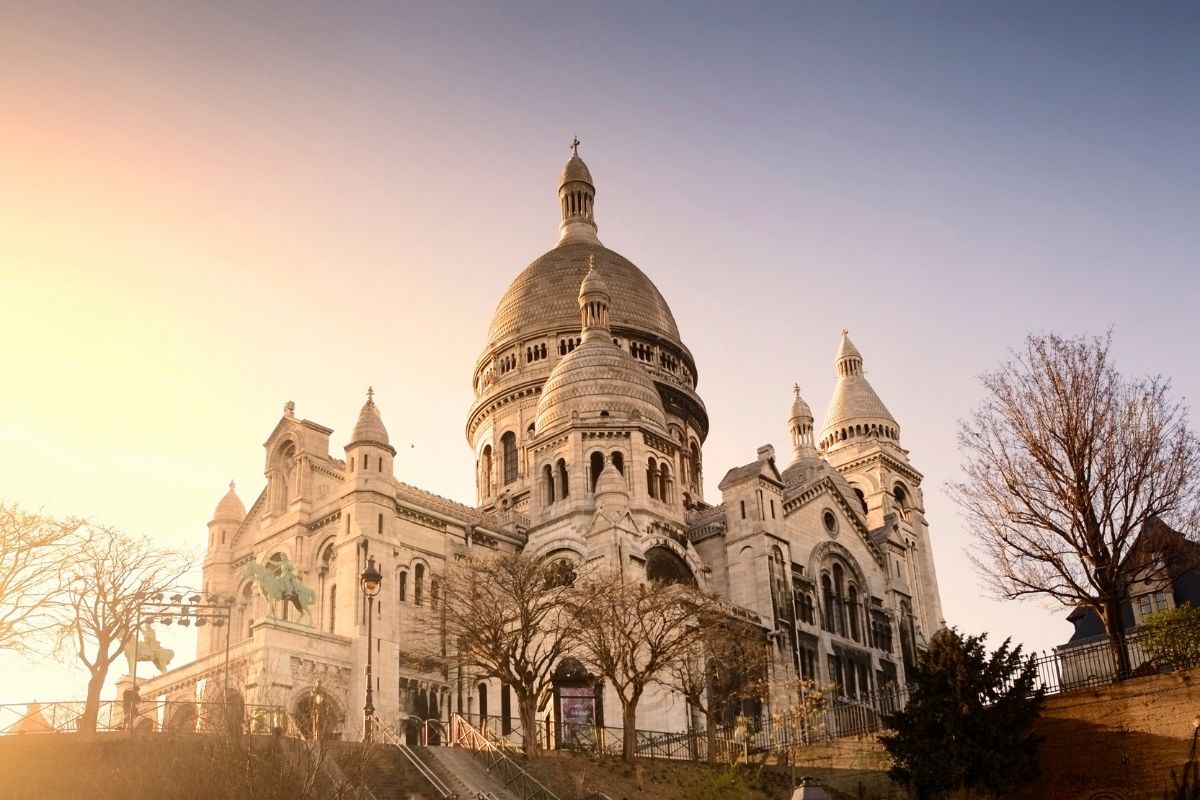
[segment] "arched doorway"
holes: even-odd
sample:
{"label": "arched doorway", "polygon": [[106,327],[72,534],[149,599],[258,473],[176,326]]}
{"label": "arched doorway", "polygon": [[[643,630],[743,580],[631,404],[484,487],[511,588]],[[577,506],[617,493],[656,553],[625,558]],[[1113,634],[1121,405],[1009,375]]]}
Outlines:
{"label": "arched doorway", "polygon": [[573,657],[565,657],[557,666],[554,676],[554,711],[557,747],[571,749],[589,749],[594,746],[596,727],[603,727],[602,685],[587,670],[579,660]]}
{"label": "arched doorway", "polygon": [[345,715],[336,700],[318,684],[298,697],[293,705],[292,716],[300,736],[307,739],[326,739],[340,730]]}

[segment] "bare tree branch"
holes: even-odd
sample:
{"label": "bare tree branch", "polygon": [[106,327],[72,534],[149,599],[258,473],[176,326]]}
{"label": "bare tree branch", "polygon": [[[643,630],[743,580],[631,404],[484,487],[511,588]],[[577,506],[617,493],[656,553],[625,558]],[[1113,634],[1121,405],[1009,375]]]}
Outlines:
{"label": "bare tree branch", "polygon": [[1129,379],[1120,376],[1110,359],[1111,335],[1070,339],[1052,335],[1027,337],[1024,349],[996,371],[982,376],[990,397],[959,427],[959,447],[965,458],[965,480],[950,485],[952,496],[964,511],[975,542],[970,557],[994,593],[1005,599],[1044,594],[1068,605],[1085,605],[1097,612],[1112,640],[1119,674],[1126,672],[1120,607],[1139,568],[1129,557],[1142,530],[1156,518],[1184,529],[1194,525],[1200,505],[1200,443],[1188,427],[1186,406],[1169,398],[1169,381],[1160,377]]}
{"label": "bare tree branch", "polygon": [[58,611],[57,633],[61,647],[69,650],[89,671],[85,710],[79,722],[80,733],[93,733],[99,706],[99,698],[110,667],[133,636],[140,605],[148,595],[173,589],[190,567],[189,561],[178,553],[156,547],[146,538],[135,538],[106,527],[90,526],[81,532],[82,539],[72,554],[72,562],[64,566],[65,587]]}
{"label": "bare tree branch", "polygon": [[26,512],[14,505],[0,502],[0,650],[26,652],[53,624],[52,606],[61,587],[59,566],[76,543],[75,534],[81,524],[79,520],[71,519],[60,520],[46,515]]}

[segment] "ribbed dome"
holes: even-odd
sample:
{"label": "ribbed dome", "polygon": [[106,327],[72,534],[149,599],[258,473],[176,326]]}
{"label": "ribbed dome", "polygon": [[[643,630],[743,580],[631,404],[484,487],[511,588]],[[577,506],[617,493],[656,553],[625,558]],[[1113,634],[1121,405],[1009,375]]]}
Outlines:
{"label": "ribbed dome", "polygon": [[235,483],[231,481],[227,492],[219,502],[214,510],[213,521],[218,522],[234,522],[239,523],[244,520],[246,513],[243,503],[236,492]]}
{"label": "ribbed dome", "polygon": [[629,260],[601,245],[590,243],[568,243],[555,248],[532,262],[511,284],[498,305],[489,330],[486,353],[508,340],[532,338],[535,333],[559,330],[579,330],[578,292],[588,269],[589,257],[594,256],[612,300],[610,324],[613,328],[631,328],[665,338],[683,349],[676,323],[667,303],[651,280]]}
{"label": "ribbed dome", "polygon": [[580,181],[594,186],[590,171],[582,159],[576,153],[568,161],[564,167],[561,177],[560,186],[573,181]]}
{"label": "ribbed dome", "polygon": [[633,358],[607,339],[595,338],[583,342],[557,364],[543,387],[536,411],[535,428],[539,434],[561,420],[569,419],[576,413],[583,419],[599,419],[605,411],[611,417],[629,419],[635,412],[665,428],[666,421],[661,399],[651,379]]}
{"label": "ribbed dome", "polygon": [[369,389],[367,401],[362,408],[357,422],[352,433],[350,446],[361,444],[372,444],[391,450],[389,437],[380,415],[378,408],[373,401],[373,389]]}

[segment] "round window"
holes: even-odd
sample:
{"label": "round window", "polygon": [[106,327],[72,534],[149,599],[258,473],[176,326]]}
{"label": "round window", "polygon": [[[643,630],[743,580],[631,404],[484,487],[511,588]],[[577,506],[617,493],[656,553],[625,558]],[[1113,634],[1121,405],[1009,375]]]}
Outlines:
{"label": "round window", "polygon": [[836,516],[832,510],[826,509],[823,513],[823,517],[822,518],[825,529],[832,535],[837,534],[838,525],[838,521]]}

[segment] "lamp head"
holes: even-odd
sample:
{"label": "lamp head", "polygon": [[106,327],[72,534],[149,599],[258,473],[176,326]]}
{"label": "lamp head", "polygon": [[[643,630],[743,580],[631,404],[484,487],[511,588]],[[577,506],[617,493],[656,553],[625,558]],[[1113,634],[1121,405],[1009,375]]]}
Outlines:
{"label": "lamp head", "polygon": [[373,597],[379,592],[382,580],[382,576],[377,567],[373,557],[369,557],[366,569],[360,574],[360,583],[362,590],[366,596]]}

